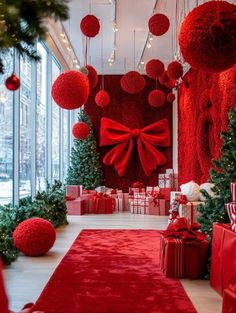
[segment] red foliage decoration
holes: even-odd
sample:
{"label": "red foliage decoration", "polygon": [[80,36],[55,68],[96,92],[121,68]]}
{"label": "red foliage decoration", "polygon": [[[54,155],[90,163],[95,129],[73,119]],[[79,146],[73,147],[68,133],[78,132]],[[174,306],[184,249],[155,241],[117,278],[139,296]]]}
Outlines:
{"label": "red foliage decoration", "polygon": [[110,97],[108,93],[104,90],[100,90],[96,95],[95,98],[95,102],[98,106],[103,107],[105,107],[109,105],[110,101]]}
{"label": "red foliage decoration", "polygon": [[87,75],[88,77],[90,89],[91,90],[96,87],[96,86],[98,82],[98,77],[96,69],[92,66],[91,65],[87,65],[85,66],[88,71],[88,75]]}
{"label": "red foliage decoration", "polygon": [[178,78],[182,77],[183,73],[183,68],[182,64],[177,61],[174,61],[170,63],[167,68],[167,73],[169,77],[175,80],[180,79]]}
{"label": "red foliage decoration", "polygon": [[87,138],[90,131],[90,130],[87,124],[83,122],[78,122],[73,125],[72,132],[73,136],[79,140],[83,140]]}
{"label": "red foliage decoration", "polygon": [[92,38],[90,37],[94,37],[99,33],[100,29],[100,25],[99,21],[97,17],[93,15],[86,15],[81,21],[80,26],[82,33],[86,36]]}
{"label": "red foliage decoration", "polygon": [[163,73],[165,69],[163,62],[157,59],[151,59],[151,60],[147,62],[146,67],[146,73],[150,78],[155,79],[161,76]]}
{"label": "red foliage decoration", "polygon": [[51,92],[52,96],[54,100],[61,108],[71,110],[76,109],[80,107],[87,101],[89,94],[89,80],[85,75],[78,71],[70,70],[59,75],[53,84]]}
{"label": "red foliage decoration", "polygon": [[165,93],[161,90],[154,90],[150,92],[148,96],[148,101],[150,105],[154,107],[158,107],[162,106],[165,102]]}
{"label": "red foliage decoration", "polygon": [[52,224],[46,220],[41,218],[30,218],[20,223],[16,228],[13,233],[13,238],[14,244],[18,250],[25,254],[29,256],[37,256],[42,255],[48,252],[52,247],[56,239],[56,233],[54,228]]}
{"label": "red foliage decoration", "polygon": [[218,72],[226,70],[233,66],[236,61],[236,36],[235,32],[236,22],[236,5],[224,1],[209,1],[193,9],[187,16],[182,23],[179,35],[179,43],[181,51],[186,62],[188,62],[193,68],[204,71],[211,72]]}
{"label": "red foliage decoration", "polygon": [[136,71],[131,71],[127,73],[120,79],[121,88],[128,93],[133,94],[135,94],[143,90],[145,86],[145,80],[143,76],[141,75]]}
{"label": "red foliage decoration", "polygon": [[160,36],[164,34],[168,31],[170,24],[169,20],[167,16],[163,14],[158,14],[160,13],[153,15],[149,20],[148,24],[149,28],[149,30],[152,34],[156,36]]}
{"label": "red foliage decoration", "polygon": [[6,79],[5,84],[6,88],[11,91],[15,91],[15,90],[19,89],[20,85],[20,79],[16,76],[17,75],[13,73],[11,76]]}
{"label": "red foliage decoration", "polygon": [[170,103],[174,102],[175,98],[175,94],[171,92],[169,94],[168,92],[166,99],[168,100],[166,101]]}

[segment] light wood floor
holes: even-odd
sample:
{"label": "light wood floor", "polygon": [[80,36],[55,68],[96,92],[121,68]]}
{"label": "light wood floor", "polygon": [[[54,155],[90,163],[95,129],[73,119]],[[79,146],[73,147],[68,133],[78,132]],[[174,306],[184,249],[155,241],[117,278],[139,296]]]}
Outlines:
{"label": "light wood floor", "polygon": [[[45,256],[34,258],[20,255],[17,261],[10,266],[5,268],[4,272],[10,303],[10,309],[17,311],[27,302],[35,302],[50,277],[58,264],[82,229],[91,229],[95,228],[110,229],[165,229],[167,224],[167,217],[158,216],[138,215],[127,213],[118,213],[110,215],[95,215],[73,216],[68,217],[69,225],[58,229],[56,242],[52,250]],[[221,313],[222,298],[209,286],[209,281],[197,280],[192,281],[188,280],[182,280],[183,285],[198,313]]]}

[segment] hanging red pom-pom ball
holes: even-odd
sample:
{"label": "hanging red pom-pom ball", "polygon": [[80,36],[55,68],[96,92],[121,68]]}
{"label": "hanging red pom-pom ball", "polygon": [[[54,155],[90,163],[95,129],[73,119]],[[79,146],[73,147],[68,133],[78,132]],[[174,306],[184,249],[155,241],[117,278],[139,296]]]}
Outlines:
{"label": "hanging red pom-pom ball", "polygon": [[109,94],[105,91],[104,90],[100,90],[96,95],[95,98],[95,102],[98,106],[102,107],[106,107],[110,102],[110,98]]}
{"label": "hanging red pom-pom ball", "polygon": [[179,36],[179,43],[181,51],[186,62],[188,62],[193,68],[204,71],[211,72],[218,72],[223,71],[233,66],[236,61],[236,35],[235,31],[236,23],[236,6],[225,1],[209,1],[193,9],[185,18],[181,26]]}
{"label": "hanging red pom-pom ball", "polygon": [[94,37],[98,34],[100,29],[100,25],[99,21],[97,17],[93,15],[87,15],[81,20],[80,27],[82,32],[85,36],[90,37],[88,38]]}
{"label": "hanging red pom-pom ball", "polygon": [[174,102],[175,98],[175,94],[171,92],[169,94],[168,92],[166,99],[168,100],[166,101],[170,103]]}
{"label": "hanging red pom-pom ball", "polygon": [[78,122],[74,124],[72,129],[72,133],[75,138],[79,140],[83,140],[87,138],[89,134],[90,130],[88,126],[85,122]]}
{"label": "hanging red pom-pom ball", "polygon": [[89,81],[90,89],[91,90],[96,87],[96,86],[98,82],[98,77],[96,69],[92,66],[91,65],[87,65],[85,66],[88,71],[88,75],[87,76]]}
{"label": "hanging red pom-pom ball", "polygon": [[135,94],[141,91],[142,91],[145,86],[145,80],[141,74],[136,71],[131,71],[127,73],[120,79],[121,88],[128,93],[133,94]]}
{"label": "hanging red pom-pom ball", "polygon": [[149,28],[149,30],[152,34],[156,36],[160,36],[164,34],[168,31],[170,24],[169,20],[167,16],[163,14],[158,14],[160,13],[153,15],[149,20],[148,24]]}
{"label": "hanging red pom-pom ball", "polygon": [[150,92],[148,96],[148,101],[150,105],[154,107],[158,107],[162,106],[165,102],[165,93],[163,91],[159,90],[154,90]]}
{"label": "hanging red pom-pom ball", "polygon": [[159,77],[159,82],[163,85],[168,83],[169,81],[170,83],[170,78],[167,73],[167,71],[162,72],[164,73]]}
{"label": "hanging red pom-pom ball", "polygon": [[87,77],[82,73],[78,71],[72,70],[60,74],[53,84],[51,92],[52,96],[54,100],[61,108],[70,110],[79,108],[87,101],[89,94],[89,81]]}
{"label": "hanging red pom-pom ball", "polygon": [[167,73],[170,78],[175,79],[175,80],[180,78],[181,76],[182,78],[183,72],[183,68],[182,64],[177,61],[174,61],[170,63],[167,68]]}
{"label": "hanging red pom-pom ball", "polygon": [[150,78],[155,79],[161,76],[163,73],[165,69],[163,62],[157,59],[151,59],[151,60],[147,62],[146,67],[146,73]]}
{"label": "hanging red pom-pom ball", "polygon": [[13,91],[17,90],[20,86],[20,79],[16,76],[17,75],[13,73],[11,76],[6,79],[5,84],[6,88],[11,91]]}
{"label": "hanging red pom-pom ball", "polygon": [[14,244],[18,250],[25,254],[29,256],[37,256],[42,255],[46,253],[50,250],[54,243],[56,239],[56,233],[54,228],[52,224],[48,221],[44,219],[40,218],[29,218],[19,224],[13,232],[13,236]]}

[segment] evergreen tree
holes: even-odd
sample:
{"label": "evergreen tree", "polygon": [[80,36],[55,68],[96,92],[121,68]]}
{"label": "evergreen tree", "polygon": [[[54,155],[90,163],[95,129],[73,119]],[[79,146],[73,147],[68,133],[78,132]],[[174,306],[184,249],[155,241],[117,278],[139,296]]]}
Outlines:
{"label": "evergreen tree", "polygon": [[103,180],[103,175],[101,165],[99,159],[99,155],[97,151],[97,147],[96,140],[94,136],[92,128],[92,124],[88,115],[83,111],[85,110],[80,110],[78,114],[78,122],[85,122],[89,126],[90,130],[88,137],[84,140],[80,140],[74,139],[74,145],[72,148],[69,167],[66,181],[68,185],[82,185],[86,189],[93,189],[101,185]]}

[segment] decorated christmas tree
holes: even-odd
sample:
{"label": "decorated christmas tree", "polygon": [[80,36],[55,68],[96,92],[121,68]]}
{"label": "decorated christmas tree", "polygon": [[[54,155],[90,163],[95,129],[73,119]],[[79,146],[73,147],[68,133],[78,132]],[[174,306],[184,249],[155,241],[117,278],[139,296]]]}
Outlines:
{"label": "decorated christmas tree", "polygon": [[199,211],[202,213],[198,220],[201,225],[202,231],[209,235],[210,239],[212,235],[212,223],[217,222],[224,223],[229,221],[226,209],[225,208],[225,203],[230,202],[231,198],[230,183],[236,181],[236,108],[233,108],[229,113],[229,124],[227,132],[222,132],[222,140],[223,142],[221,150],[221,157],[217,160],[213,160],[214,167],[210,171],[210,182],[214,184],[213,190],[215,194],[215,197],[210,197],[206,191],[202,191],[202,192],[206,199],[205,204],[199,207]]}
{"label": "decorated christmas tree", "polygon": [[95,138],[93,132],[92,128],[92,124],[88,115],[82,110],[78,114],[78,121],[86,123],[89,127],[90,131],[88,137],[82,140],[74,139],[74,145],[71,152],[70,164],[66,181],[68,185],[82,185],[86,189],[93,189],[102,184],[103,179],[103,175],[101,165],[99,159],[99,155],[97,151],[97,146]]}

